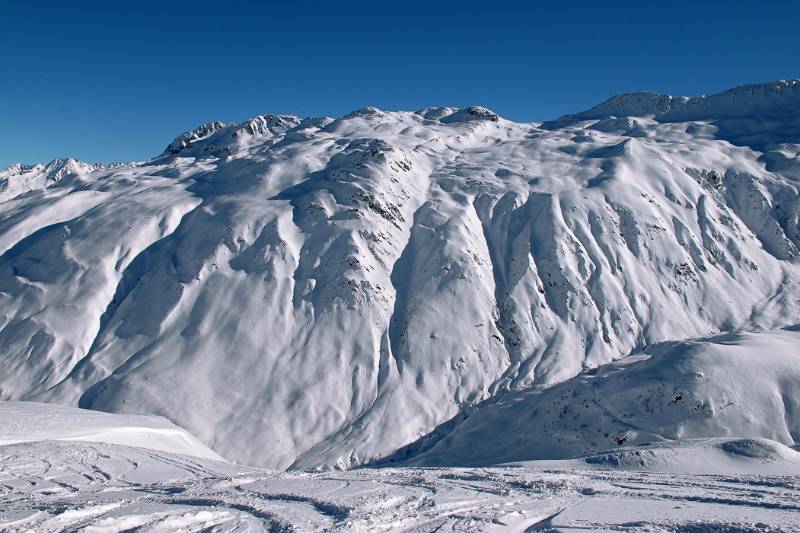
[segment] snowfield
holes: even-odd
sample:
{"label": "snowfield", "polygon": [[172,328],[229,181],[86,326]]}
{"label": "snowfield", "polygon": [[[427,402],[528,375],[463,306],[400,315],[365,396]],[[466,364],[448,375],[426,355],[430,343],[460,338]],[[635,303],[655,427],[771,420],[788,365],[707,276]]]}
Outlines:
{"label": "snowfield", "polygon": [[[382,469],[318,472],[270,472],[156,451],[102,443],[40,442],[0,446],[0,528],[4,531],[161,532],[188,531],[512,531],[790,532],[798,530],[800,509],[800,453],[768,440],[718,440],[691,444],[718,467],[712,475],[688,473],[678,459],[662,470],[657,463],[640,468],[591,457],[583,460],[478,468]],[[675,456],[687,457],[686,450],[672,450]],[[621,458],[632,450],[615,452]]]}
{"label": "snowfield", "polygon": [[[797,530],[797,454],[800,426],[800,80],[744,86],[711,96],[684,97],[639,93],[616,96],[589,110],[541,124],[514,123],[483,107],[392,112],[367,107],[339,118],[261,115],[239,124],[207,123],[174,139],[159,156],[134,164],[90,165],[70,159],[0,169],[0,399],[62,405],[0,404],[0,418],[40,420],[39,426],[0,427],[2,471],[3,520],[22,529],[231,529],[392,529],[593,528],[669,531]],[[264,471],[346,469],[371,467],[337,474]]]}

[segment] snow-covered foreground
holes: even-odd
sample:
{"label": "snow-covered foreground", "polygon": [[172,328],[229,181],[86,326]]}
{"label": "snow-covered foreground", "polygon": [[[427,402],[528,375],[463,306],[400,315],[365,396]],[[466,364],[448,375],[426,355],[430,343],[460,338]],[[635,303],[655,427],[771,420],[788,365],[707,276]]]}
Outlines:
{"label": "snow-covered foreground", "polygon": [[[87,532],[156,531],[649,531],[717,532],[796,531],[800,528],[800,454],[767,441],[735,442],[726,447],[721,442],[696,446],[730,456],[724,470],[712,475],[631,470],[577,461],[556,464],[470,468],[359,469],[350,471],[271,473],[173,454],[108,444],[83,442],[40,442],[0,446],[0,528],[4,531],[83,531]],[[771,474],[736,474],[736,467],[764,465],[774,469]]]}
{"label": "snow-covered foreground", "polygon": [[[66,531],[107,532],[130,531],[228,531],[533,531],[537,530],[718,531],[794,531],[800,526],[800,453],[768,439],[699,439],[623,448],[570,460],[538,461],[479,468],[365,468],[348,471],[282,473],[232,465],[212,458],[200,447],[191,448],[196,458],[171,452],[185,450],[189,435],[159,418],[95,413],[52,405],[0,401],[0,527],[2,531]],[[170,436],[152,440],[142,436],[169,429]],[[106,441],[115,428],[114,442]]]}

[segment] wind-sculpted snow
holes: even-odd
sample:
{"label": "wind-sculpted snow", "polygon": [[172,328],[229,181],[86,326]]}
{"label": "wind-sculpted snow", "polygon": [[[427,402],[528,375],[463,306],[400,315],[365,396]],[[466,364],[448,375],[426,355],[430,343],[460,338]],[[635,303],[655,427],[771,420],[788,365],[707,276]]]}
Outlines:
{"label": "wind-sculpted snow", "polygon": [[[166,532],[241,531],[299,532],[446,531],[617,531],[777,533],[796,531],[800,497],[798,453],[766,440],[751,442],[722,440],[692,443],[692,449],[663,447],[638,449],[639,457],[667,458],[667,461],[648,461],[647,469],[625,460],[635,454],[586,458],[582,461],[533,463],[488,468],[406,469],[356,469],[348,472],[276,473],[146,449],[91,442],[38,442],[2,446],[0,457],[0,528],[4,531]],[[695,467],[700,461],[685,460],[690,450],[704,459],[713,458],[718,467],[713,473],[700,466],[701,476],[681,467],[681,461]]]}
{"label": "wind-sculpted snow", "polygon": [[[800,171],[791,116],[796,115],[796,82],[778,82],[703,99],[702,113],[667,119],[635,103],[642,96],[621,96],[613,107],[542,127],[511,122],[484,108],[428,108],[413,114],[365,108],[338,119],[263,115],[240,124],[212,123],[180,136],[159,156],[144,163],[80,172],[46,185],[20,186],[0,204],[0,301],[0,398],[45,400],[101,410],[162,415],[186,428],[227,459],[276,468],[330,466],[349,467],[385,458],[486,399],[531,386],[548,387],[652,345],[741,329],[774,329],[797,323],[800,315]],[[750,114],[741,120],[722,110],[729,100]]]}
{"label": "wind-sculpted snow", "polygon": [[[397,454],[389,463],[408,459],[412,465],[491,465],[505,462],[538,459],[559,459],[612,450],[621,446],[662,443],[671,449],[678,440],[734,435],[748,440],[763,437],[789,445],[800,442],[800,328],[786,330],[757,333],[730,333],[706,339],[658,344],[648,348],[646,352],[585,373],[547,389],[518,391],[488,402],[467,416],[454,421]],[[758,454],[759,446],[755,442],[749,455]],[[617,458],[613,451],[596,457]],[[719,464],[713,460],[706,460],[707,465]],[[643,458],[628,451],[628,456]]]}
{"label": "wind-sculpted snow", "polygon": [[162,418],[153,416],[113,414],[92,411],[57,405],[28,402],[2,401],[0,405],[0,446],[29,442],[52,441],[84,441],[140,447],[158,451],[180,454],[215,461],[224,460],[187,432]]}

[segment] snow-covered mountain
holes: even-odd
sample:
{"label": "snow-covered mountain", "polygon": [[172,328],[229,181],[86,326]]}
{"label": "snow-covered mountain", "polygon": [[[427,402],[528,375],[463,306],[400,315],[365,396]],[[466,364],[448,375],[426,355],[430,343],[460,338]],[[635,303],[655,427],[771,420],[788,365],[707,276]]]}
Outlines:
{"label": "snow-covered mountain", "polygon": [[55,185],[63,179],[88,173],[103,168],[103,165],[84,163],[72,158],[58,158],[46,164],[25,165],[21,164],[14,164],[0,171],[0,201],[16,197],[32,190],[47,188]]}
{"label": "snow-covered mountain", "polygon": [[[338,119],[264,115],[239,124],[208,123],[175,139],[162,154],[142,163],[103,168],[72,162],[1,170],[0,235],[0,399],[48,401],[113,412],[165,415],[230,460],[276,468],[357,465],[384,459],[431,433],[438,439],[467,416],[497,412],[496,402],[516,401],[566,380],[587,380],[593,369],[632,354],[653,354],[653,362],[631,362],[626,374],[644,379],[670,368],[672,352],[660,345],[741,330],[775,330],[800,323],[800,81],[780,81],[692,99],[648,94],[619,95],[588,111],[542,124],[513,123],[484,108],[429,108],[413,113],[365,108]],[[783,364],[753,363],[746,372],[724,371],[737,388],[772,390],[796,353],[786,348]],[[756,412],[735,403],[720,423],[701,436],[729,435]],[[785,408],[784,431],[762,436],[793,445],[800,436],[800,410]],[[572,381],[548,391],[579,391]],[[580,451],[577,445],[563,447],[563,458]]]}

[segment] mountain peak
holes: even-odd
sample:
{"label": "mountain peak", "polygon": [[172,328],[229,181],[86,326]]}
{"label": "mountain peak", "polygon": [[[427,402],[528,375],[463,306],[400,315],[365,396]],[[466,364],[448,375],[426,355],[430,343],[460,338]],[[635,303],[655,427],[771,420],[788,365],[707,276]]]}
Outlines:
{"label": "mountain peak", "polygon": [[471,106],[471,107],[460,109],[444,117],[440,118],[440,122],[445,123],[469,122],[478,121],[483,121],[498,122],[500,118],[498,114],[483,106]]}
{"label": "mountain peak", "polygon": [[0,171],[0,201],[12,198],[33,190],[49,187],[59,182],[65,177],[84,174],[103,167],[105,165],[85,163],[71,157],[61,157],[44,164],[40,163],[32,165],[27,165],[20,163],[13,164]]}
{"label": "mountain peak", "polygon": [[745,85],[714,94],[688,97],[646,92],[636,92],[619,94],[583,112],[563,116],[553,121],[545,122],[542,126],[546,129],[555,129],[571,125],[581,121],[614,117],[638,117],[651,116],[661,122],[677,122],[708,119],[717,119],[750,116],[783,116],[787,114],[797,114],[800,109],[800,80],[778,80],[765,83]]}
{"label": "mountain peak", "polygon": [[342,117],[342,120],[346,120],[356,118],[380,118],[385,116],[387,114],[379,108],[372,106],[368,106],[356,110]]}
{"label": "mountain peak", "polygon": [[249,139],[256,137],[260,139],[270,138],[285,132],[302,124],[301,120],[293,115],[279,115],[266,114],[253,117],[240,123],[226,123],[218,121],[202,124],[195,129],[184,133],[174,139],[165,150],[165,154],[188,156],[215,155],[226,155],[234,152],[250,144]]}
{"label": "mountain peak", "polygon": [[219,121],[215,121],[202,124],[193,130],[185,132],[174,139],[165,149],[165,153],[169,153],[175,155],[179,153],[193,143],[208,137],[217,131],[225,127],[225,123]]}

